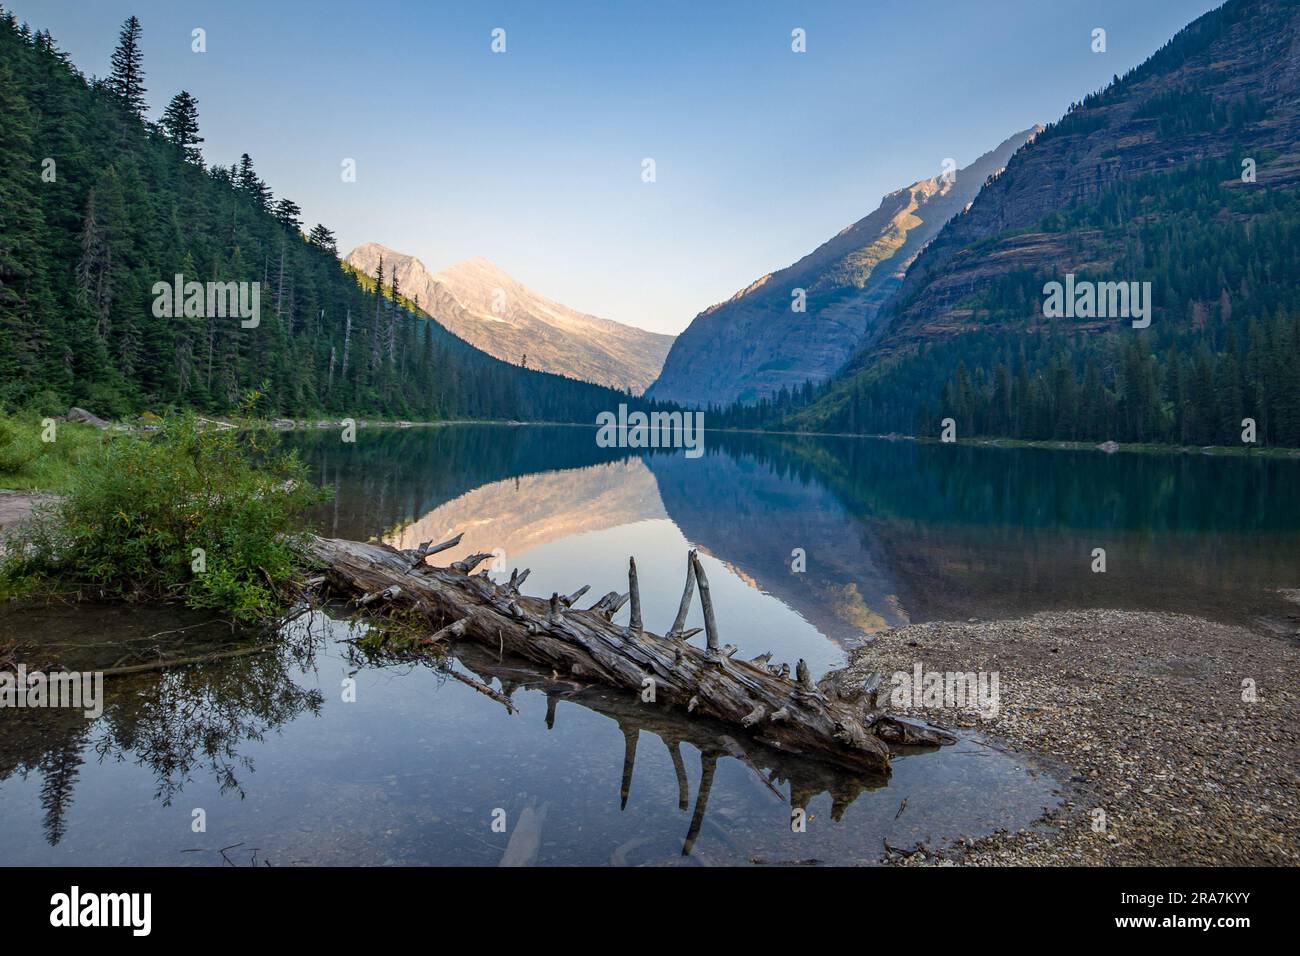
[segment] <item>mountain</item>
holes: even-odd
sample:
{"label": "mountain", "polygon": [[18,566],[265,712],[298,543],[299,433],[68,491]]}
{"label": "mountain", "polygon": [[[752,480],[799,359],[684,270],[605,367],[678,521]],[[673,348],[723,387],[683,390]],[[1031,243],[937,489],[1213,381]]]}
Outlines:
{"label": "mountain", "polygon": [[[1293,374],[1300,345],[1300,72],[1300,5],[1293,0],[1234,0],[1192,22],[1145,63],[1083,100],[1012,157],[1004,173],[982,190],[968,211],[948,224],[917,259],[881,319],[883,334],[855,357],[819,399],[784,423],[798,428],[935,434],[939,418],[954,417],[960,435],[1241,445],[1244,417],[1257,421],[1259,443],[1300,445],[1300,383]],[[1153,313],[1149,329],[1115,318],[1044,318],[1044,286],[1071,273],[1082,281],[1150,282]]]}
{"label": "mountain", "polygon": [[[659,377],[647,394],[650,398],[699,405],[751,402],[784,388],[798,389],[807,381],[819,383],[834,374],[874,330],[877,313],[898,286],[908,266],[945,223],[969,204],[986,180],[1000,170],[1012,154],[1042,127],[1019,132],[954,175],[926,178],[885,196],[877,210],[845,229],[791,266],[759,278],[729,299],[700,313],[676,340]],[[793,311],[793,290],[806,290],[805,312]]]}
{"label": "mountain", "polygon": [[[256,390],[262,413],[308,417],[320,412],[405,418],[491,418],[590,422],[626,397],[609,389],[500,362],[386,296],[363,287],[338,259],[331,232],[320,224],[304,236],[298,206],[286,197],[275,199],[245,154],[236,166],[206,166],[196,144],[197,109],[188,94],[177,94],[160,124],[147,121],[139,87],[139,21],[128,21],[118,51],[133,43],[131,56],[114,57],[138,72],[89,83],[45,31],[34,31],[0,9],[0,389],[0,406],[56,414],[75,404],[105,416],[180,407],[229,412]],[[240,284],[260,304],[256,322],[247,323],[188,296],[183,308],[160,308],[154,285],[169,287],[177,274],[196,282]]]}
{"label": "mountain", "polygon": [[673,336],[654,333],[576,311],[530,289],[484,258],[472,258],[432,275],[419,259],[371,242],[354,249],[345,261],[366,274],[375,277],[382,261],[386,280],[390,285],[395,274],[400,293],[412,299],[452,333],[497,358],[520,365],[526,355],[528,368],[539,369],[640,394],[655,379],[673,341]]}

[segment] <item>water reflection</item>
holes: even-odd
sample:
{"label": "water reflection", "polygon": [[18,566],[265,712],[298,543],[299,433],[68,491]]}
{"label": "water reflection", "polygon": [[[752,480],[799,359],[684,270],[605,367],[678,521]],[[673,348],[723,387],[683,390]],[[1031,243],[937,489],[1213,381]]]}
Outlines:
{"label": "water reflection", "polygon": [[670,758],[677,787],[677,807],[684,812],[691,804],[690,785],[681,748],[686,743],[698,751],[700,766],[697,789],[681,852],[689,857],[704,823],[719,759],[729,757],[748,768],[777,802],[807,812],[816,797],[826,792],[831,800],[831,819],[841,821],[845,811],[864,791],[883,788],[889,780],[882,775],[852,773],[770,748],[752,739],[744,738],[733,729],[708,720],[690,719],[677,712],[640,703],[640,699],[602,686],[585,686],[575,681],[550,677],[524,661],[499,662],[489,651],[468,643],[457,648],[455,657],[482,681],[497,681],[503,694],[512,697],[519,690],[539,691],[546,696],[546,729],[555,730],[559,702],[571,702],[613,720],[623,738],[623,759],[619,783],[619,808],[626,811],[643,730],[663,743]]}
{"label": "water reflection", "polygon": [[447,563],[461,559],[478,550],[465,542],[489,543],[509,555],[524,555],[541,546],[579,535],[644,521],[668,518],[652,473],[639,458],[568,470],[525,475],[489,483],[467,492],[382,536],[386,542],[398,548],[415,548],[422,541],[444,541],[462,532],[466,535],[459,546],[439,554],[438,562]]}
{"label": "water reflection", "polygon": [[[720,725],[663,713],[608,690],[545,674],[472,645],[460,646],[455,660],[379,664],[357,657],[354,625],[316,613],[298,621],[283,648],[161,673],[110,679],[106,713],[96,722],[58,711],[7,712],[0,721],[0,813],[7,863],[242,865],[247,859],[272,863],[497,865],[503,863],[655,865],[769,862],[877,863],[885,840],[904,847],[1029,823],[1043,807],[1058,803],[1053,779],[975,741],[896,761],[890,781],[852,774],[765,748]],[[78,633],[60,628],[61,609],[26,609],[20,621],[59,643],[80,643]],[[445,668],[456,667],[510,696],[516,713],[446,677]],[[115,627],[111,614],[96,624],[116,644],[133,635]],[[790,832],[792,807],[807,809],[809,832]],[[498,807],[508,815],[510,833],[496,834],[490,824]],[[191,828],[193,809],[204,808],[209,830],[196,834]],[[339,691],[344,677],[356,680],[355,702],[345,702]],[[19,617],[0,614],[0,635],[13,634]],[[904,795],[910,802],[901,821],[896,812]]]}
{"label": "water reflection", "polygon": [[[39,774],[43,834],[50,845],[57,845],[66,834],[66,819],[85,761],[133,764],[153,778],[153,798],[168,807],[195,777],[207,776],[220,792],[244,796],[243,779],[254,770],[248,745],[264,741],[267,734],[303,715],[319,712],[321,693],[301,687],[292,676],[311,662],[312,641],[295,638],[272,644],[250,644],[233,635],[225,624],[199,621],[191,614],[169,610],[133,609],[129,621],[123,608],[54,608],[8,609],[0,616],[0,638],[16,640],[15,660],[43,662],[36,667],[87,672],[114,667],[134,642],[155,638],[130,657],[222,655],[210,664],[106,677],[102,716],[89,722],[78,709],[54,708],[5,710],[0,721],[0,781]],[[98,618],[97,630],[87,634],[86,621]]]}
{"label": "water reflection", "polygon": [[[618,586],[616,571],[631,553],[642,559],[658,548],[698,547],[752,594],[727,608],[741,616],[736,626],[761,641],[794,614],[811,632],[845,646],[883,629],[915,621],[1018,616],[1041,610],[1102,607],[1175,611],[1294,632],[1300,619],[1286,592],[1300,585],[1300,497],[1292,492],[1300,467],[1295,460],[933,445],[884,440],[709,433],[705,457],[596,448],[590,429],[465,427],[426,432],[373,431],[352,447],[332,436],[310,435],[291,438],[321,474],[337,480],[344,504],[321,512],[328,531],[341,536],[380,537],[402,547],[464,529],[463,551],[500,549],[509,564],[571,562],[567,578],[545,586],[567,592],[579,575],[599,594]],[[1107,550],[1107,573],[1090,571],[1094,548]],[[806,554],[807,572],[792,571],[794,549]],[[472,452],[477,483],[466,479],[461,466]],[[749,604],[763,607],[762,615],[745,615]]]}
{"label": "water reflection", "polygon": [[[1058,799],[1052,779],[977,740],[898,760],[887,786],[770,751],[722,727],[670,717],[598,688],[567,682],[466,646],[452,663],[377,667],[354,658],[348,626],[313,613],[270,651],[187,668],[110,679],[104,716],[95,722],[55,710],[0,712],[0,818],[8,863],[220,864],[219,849],[235,843],[273,863],[364,864],[674,864],[879,861],[884,841],[901,848],[1025,824]],[[722,636],[748,657],[771,650],[776,661],[806,658],[817,675],[844,659],[844,647],[879,629],[917,620],[1017,615],[1057,607],[1102,606],[1169,609],[1295,631],[1295,608],[1278,592],[1298,586],[1300,515],[1295,462],[931,446],[903,442],[710,434],[704,458],[596,448],[592,429],[449,427],[362,431],[353,445],[321,432],[286,437],[339,495],[316,515],[326,533],[407,545],[465,530],[464,551],[502,549],[503,571],[529,565],[531,593],[623,590],[627,555],[637,556],[647,626],[661,631],[675,615],[687,548],[700,547],[718,605]],[[93,669],[243,642],[224,625],[175,619],[153,609],[22,608],[0,608],[0,643],[17,638],[26,662]],[[457,667],[511,696],[517,715],[438,671]],[[507,836],[490,829],[492,810],[504,808],[513,826]],[[1093,547],[1108,549],[1107,574],[1088,571]],[[209,834],[190,830],[194,807],[208,809]],[[793,807],[808,811],[808,833],[790,833]],[[355,704],[339,697],[344,678],[356,681]],[[790,567],[795,548],[807,554],[806,573]]]}

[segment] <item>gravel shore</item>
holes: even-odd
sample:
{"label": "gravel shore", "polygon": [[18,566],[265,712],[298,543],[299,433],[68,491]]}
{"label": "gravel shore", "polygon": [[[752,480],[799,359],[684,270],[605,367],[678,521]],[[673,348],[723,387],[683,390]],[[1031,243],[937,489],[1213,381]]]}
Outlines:
{"label": "gravel shore", "polygon": [[887,694],[895,671],[912,672],[918,661],[925,671],[998,672],[997,714],[941,707],[912,711],[942,726],[975,728],[999,744],[1041,765],[1067,786],[1066,802],[1026,831],[1006,833],[893,860],[900,865],[1296,865],[1300,860],[1300,645],[1294,636],[1275,636],[1183,615],[1102,610],[1044,613],[1014,621],[921,624],[898,629],[855,651],[849,668],[855,678],[881,673]]}
{"label": "gravel shore", "polygon": [[57,500],[57,496],[40,492],[0,490],[0,554],[3,554],[3,538],[5,533],[30,518],[35,509],[41,505]]}

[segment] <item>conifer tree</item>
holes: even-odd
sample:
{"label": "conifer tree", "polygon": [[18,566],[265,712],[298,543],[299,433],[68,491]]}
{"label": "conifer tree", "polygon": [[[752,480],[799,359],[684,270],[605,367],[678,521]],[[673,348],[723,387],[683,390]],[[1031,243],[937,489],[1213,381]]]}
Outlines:
{"label": "conifer tree", "polygon": [[[410,417],[499,417],[585,421],[618,401],[618,394],[591,384],[521,371],[472,348],[432,322],[421,322],[422,350],[411,317],[340,265],[334,233],[318,224],[308,242],[295,242],[285,227],[302,216],[294,203],[275,204],[247,154],[238,163],[201,169],[197,154],[185,151],[199,143],[194,98],[174,96],[156,133],[137,120],[144,110],[139,21],[128,21],[113,78],[93,82],[75,71],[47,33],[23,29],[12,14],[0,8],[0,410],[39,406],[54,412],[77,404],[108,416],[185,407],[226,414],[248,388],[267,384],[265,412],[285,414],[339,413]],[[176,302],[171,314],[153,316],[153,284],[178,274],[220,284],[262,281],[260,326],[244,326],[239,315],[186,315]],[[367,366],[367,329],[396,361]]]}
{"label": "conifer tree", "polygon": [[146,107],[144,95],[147,91],[143,84],[143,57],[140,45],[142,30],[139,19],[132,14],[124,23],[120,31],[118,45],[111,58],[112,71],[106,85],[118,98],[130,114],[143,119]]}
{"label": "conifer tree", "polygon": [[237,187],[251,199],[262,211],[269,211],[271,207],[271,190],[263,180],[256,174],[252,160],[248,153],[242,153],[237,167],[232,174]]}
{"label": "conifer tree", "polygon": [[334,233],[322,224],[319,223],[310,230],[309,242],[314,246],[337,256],[337,241]]}
{"label": "conifer tree", "polygon": [[281,225],[296,232],[301,229],[301,209],[298,204],[286,198],[282,198],[276,204],[272,212]]}
{"label": "conifer tree", "polygon": [[170,142],[180,149],[186,160],[199,166],[203,165],[202,153],[198,146],[205,140],[199,134],[197,102],[187,91],[182,90],[172,98],[162,116],[160,124]]}

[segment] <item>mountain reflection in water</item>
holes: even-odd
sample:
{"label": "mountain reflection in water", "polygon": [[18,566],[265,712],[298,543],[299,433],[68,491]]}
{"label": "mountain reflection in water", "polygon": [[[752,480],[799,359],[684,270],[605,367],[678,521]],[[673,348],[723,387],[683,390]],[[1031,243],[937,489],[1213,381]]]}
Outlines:
{"label": "mountain reflection in water", "polygon": [[[763,597],[769,613],[792,612],[818,634],[844,646],[880,630],[918,621],[1019,616],[1043,610],[1094,607],[1176,611],[1236,622],[1295,629],[1296,605],[1286,597],[1300,562],[1300,498],[1290,491],[1300,473],[1300,460],[942,445],[875,439],[709,433],[704,458],[688,459],[680,452],[598,449],[592,429],[467,427],[425,431],[375,430],[350,447],[330,433],[291,437],[323,480],[340,487],[339,503],[321,509],[324,532],[343,537],[379,537],[399,547],[466,531],[458,557],[476,551],[502,551],[496,567],[522,566],[537,555],[577,562],[553,588],[566,592],[585,582],[598,594],[616,588],[629,554],[645,561],[650,549],[698,547],[725,567],[729,576]],[[1092,550],[1107,550],[1107,573],[1091,573]],[[791,571],[795,548],[806,554],[807,572]]]}

